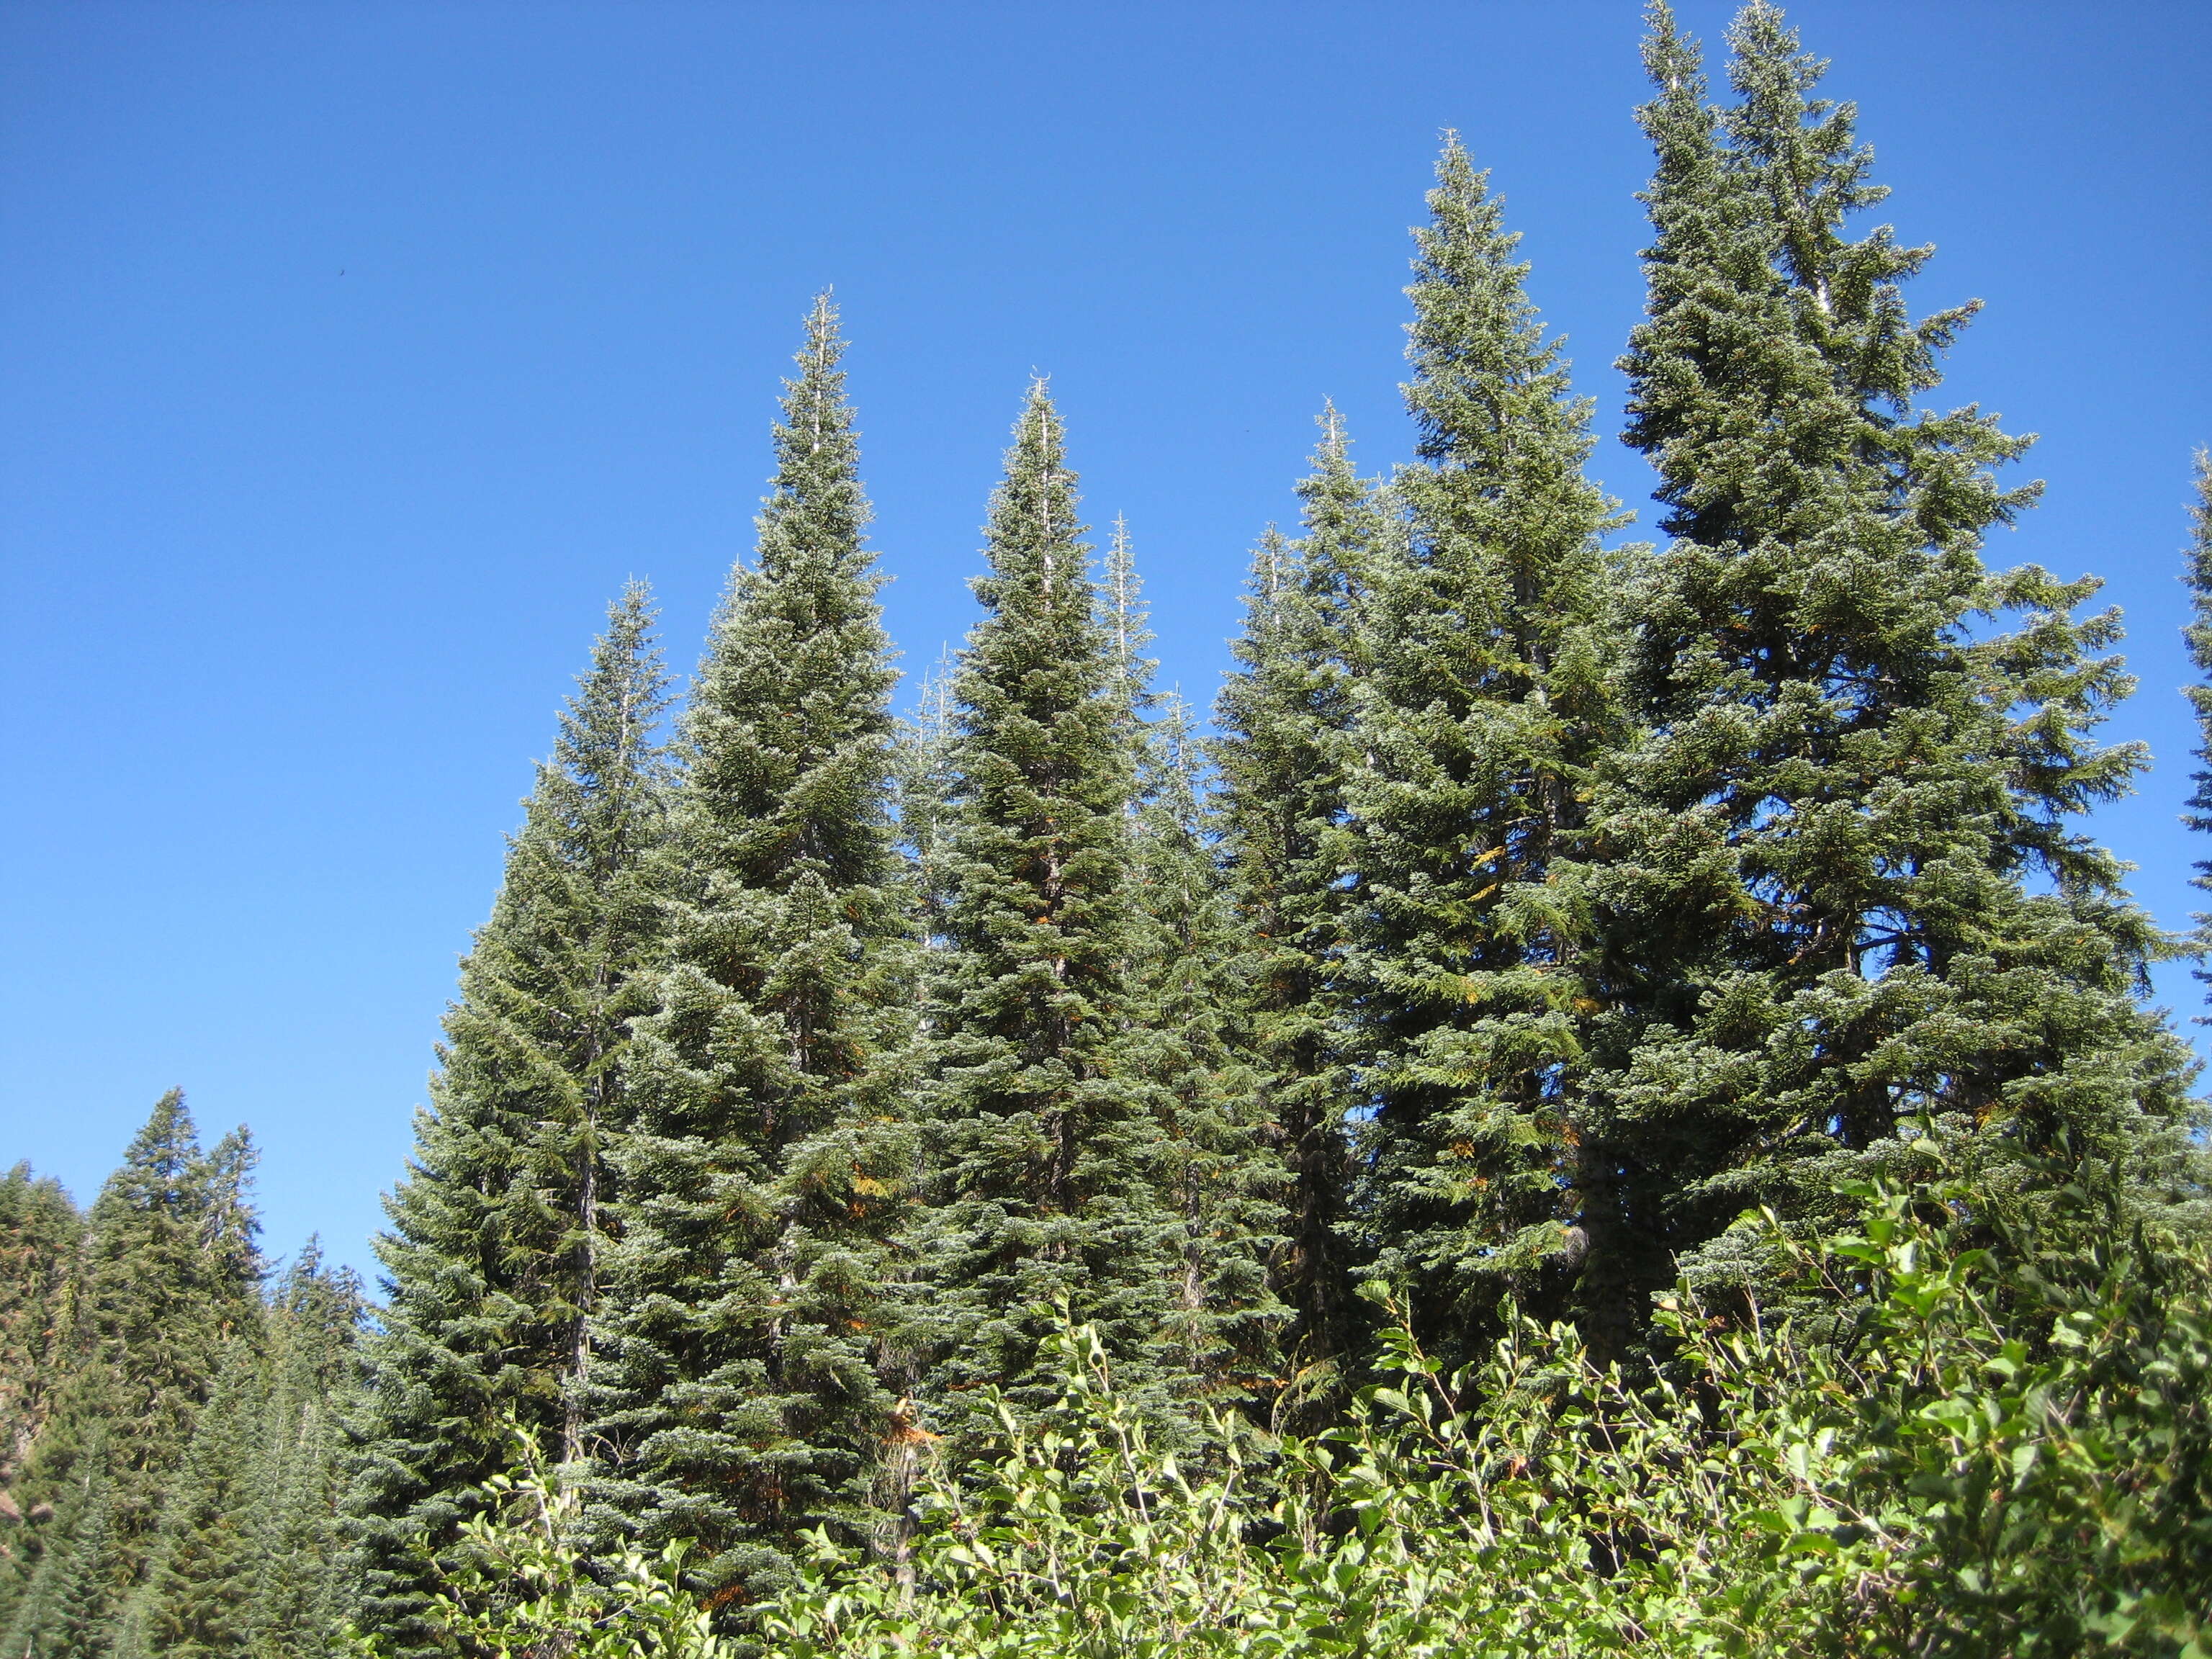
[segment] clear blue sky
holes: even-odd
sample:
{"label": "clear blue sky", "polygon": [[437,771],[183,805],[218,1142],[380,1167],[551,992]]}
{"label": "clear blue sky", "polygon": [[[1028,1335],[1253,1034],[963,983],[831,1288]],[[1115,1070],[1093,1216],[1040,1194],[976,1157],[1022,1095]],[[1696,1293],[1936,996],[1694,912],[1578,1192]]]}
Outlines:
{"label": "clear blue sky", "polygon": [[[1494,175],[1605,433],[1618,429],[1617,352],[1639,304],[1637,13],[1633,3],[869,4],[94,3],[0,3],[0,501],[8,727],[0,1164],[25,1156],[88,1199],[161,1089],[180,1082],[210,1131],[246,1120],[260,1139],[270,1246],[289,1252],[313,1228],[356,1264],[402,1161],[457,954],[489,908],[506,832],[606,599],[634,572],[658,586],[672,660],[687,668],[761,490],[774,395],[811,294],[834,283],[844,310],[893,630],[917,669],[965,629],[984,499],[1027,375],[1052,374],[1095,523],[1127,513],[1156,605],[1164,677],[1208,699],[1226,660],[1246,548],[1290,499],[1324,396],[1343,407],[1370,470],[1407,452],[1397,397],[1407,246],[1440,128],[1457,126]],[[2047,503],[1991,555],[2108,577],[2143,685],[2115,725],[2159,757],[2143,794],[2100,819],[2162,920],[2185,921],[2191,847],[2174,823],[2189,770],[2178,569],[2191,448],[2212,439],[2211,6],[1818,0],[1792,12],[1862,110],[1901,234],[1941,246],[1917,306],[1986,299],[1944,390],[2044,434],[2028,470],[2051,481]],[[1607,438],[1596,465],[1615,492],[1643,507],[1648,475]],[[1726,11],[1693,0],[1685,18],[1711,42]]]}

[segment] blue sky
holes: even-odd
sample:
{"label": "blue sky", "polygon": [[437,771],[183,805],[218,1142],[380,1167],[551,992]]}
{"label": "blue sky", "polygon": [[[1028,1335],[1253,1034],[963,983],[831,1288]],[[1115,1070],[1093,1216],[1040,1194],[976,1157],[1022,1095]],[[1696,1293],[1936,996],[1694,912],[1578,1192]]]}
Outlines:
{"label": "blue sky", "polygon": [[[1397,397],[1407,248],[1440,128],[1460,128],[1526,234],[1534,292],[1598,404],[1600,476],[1650,520],[1643,464],[1620,448],[1617,353],[1640,303],[1638,13],[1633,3],[595,4],[92,3],[0,3],[0,525],[10,776],[0,903],[0,1163],[26,1157],[88,1199],[161,1089],[180,1082],[207,1127],[253,1125],[272,1249],[320,1229],[338,1256],[366,1266],[378,1194],[398,1176],[456,956],[489,906],[506,832],[606,599],[634,573],[657,586],[672,661],[687,668],[761,490],[774,397],[810,295],[834,283],[844,311],[892,628],[915,670],[965,629],[984,499],[1027,376],[1051,374],[1096,524],[1126,512],[1155,605],[1164,678],[1208,699],[1225,664],[1246,549],[1290,501],[1323,397],[1336,398],[1371,471],[1407,453]],[[2143,685],[2112,726],[2159,757],[2142,793],[2099,818],[2161,920],[2185,920],[2191,847],[2174,823],[2189,770],[2178,571],[2191,448],[2212,440],[2210,7],[1817,0],[1791,12],[1862,112],[1901,234],[1940,246],[1915,305],[1987,300],[1942,392],[2044,435],[2023,473],[2049,479],[2047,502],[1990,555],[2108,577]],[[1727,11],[1697,0],[1682,15],[1710,42]],[[2193,1013],[2196,988],[2175,969],[2163,988]]]}

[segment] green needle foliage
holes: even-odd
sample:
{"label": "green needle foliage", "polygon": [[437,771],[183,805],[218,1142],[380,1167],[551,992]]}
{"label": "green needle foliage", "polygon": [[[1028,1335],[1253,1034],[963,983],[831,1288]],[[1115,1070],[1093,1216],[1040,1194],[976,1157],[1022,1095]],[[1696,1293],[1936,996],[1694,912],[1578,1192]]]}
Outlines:
{"label": "green needle foliage", "polygon": [[106,1437],[102,1433],[82,1449],[73,1462],[50,1536],[0,1641],[0,1650],[31,1659],[103,1659],[109,1651],[114,1606],[125,1567],[117,1545]]}
{"label": "green needle foliage", "polygon": [[[2183,578],[2190,590],[2193,621],[2183,629],[2192,664],[2208,678],[2186,691],[2198,722],[2200,739],[2195,756],[2205,767],[2191,775],[2196,787],[2183,820],[2192,830],[2212,830],[2212,453],[2200,449],[2196,455],[2197,501],[2192,512],[2192,535]],[[2191,884],[2203,890],[2212,891],[2212,860],[2199,860]],[[2196,915],[2199,948],[2212,942],[2212,915]],[[2201,968],[2196,971],[2198,980],[2212,984],[2212,974]]]}
{"label": "green needle foliage", "polygon": [[[0,1178],[0,1522],[20,1524],[24,1510],[9,1490],[19,1476],[67,1371],[68,1340],[72,1328],[85,1221],[64,1190],[54,1179],[34,1177],[27,1164],[18,1164]],[[0,1566],[0,1585],[9,1582],[6,1569]],[[0,1540],[0,1550],[13,1551],[12,1543]]]}
{"label": "green needle foliage", "polygon": [[254,1333],[235,1338],[216,1388],[198,1417],[191,1442],[163,1517],[161,1534],[136,1615],[118,1645],[123,1652],[203,1656],[245,1652],[249,1638],[253,1574],[259,1545],[252,1514],[256,1493],[256,1455],[264,1427],[265,1389]]}
{"label": "green needle foliage", "polygon": [[104,1652],[119,1604],[142,1577],[170,1486],[232,1343],[251,1334],[260,1318],[258,1229],[246,1192],[256,1154],[242,1129],[204,1152],[180,1090],[162,1096],[90,1210],[71,1327],[60,1349],[64,1370],[11,1494],[31,1524],[16,1547],[19,1593],[9,1620],[42,1656],[50,1645],[95,1642]]}
{"label": "green needle foliage", "polygon": [[428,1557],[461,1519],[460,1496],[503,1465],[510,1417],[544,1433],[572,1457],[581,1455],[582,1395],[591,1362],[587,1320],[601,1291],[611,1142],[629,1115],[621,1066],[631,1018],[647,1005],[642,979],[660,925],[649,860],[665,833],[665,769],[655,732],[668,699],[646,588],[635,583],[616,605],[561,719],[551,761],[541,765],[492,915],[465,961],[428,1111],[418,1115],[412,1168],[387,1204],[392,1230],[378,1242],[390,1297],[368,1352],[372,1373],[354,1501],[360,1526],[365,1617],[386,1632],[404,1632],[424,1596]]}
{"label": "green needle foliage", "polygon": [[1647,735],[1614,759],[1597,806],[1607,866],[1598,889],[1615,956],[1606,1076],[1593,1084],[1593,1128],[1619,1151],[1615,1226],[1631,1279],[1663,1284],[1671,1254],[1733,1283],[1757,1279],[1760,1252],[1729,1225],[1748,1204],[1766,1203],[1812,1225],[1833,1211],[1833,1181],[1893,1157],[1900,1121],[1933,1116],[1978,1164],[1983,1206],[2002,1206],[2021,1153],[2066,1141],[2156,1196],[2182,1164],[2189,1062],[2168,1030],[2137,1002],[2144,963],[2167,946],[2121,889],[2122,866],[2073,826],[2075,814],[2124,792],[2147,760],[2138,745],[2098,746],[2087,735],[2130,683],[2112,655],[2117,617],[2072,617],[2098,584],[1984,567],[1980,545],[2035,495],[1998,486],[1993,472],[2027,447],[1972,406],[1941,414],[1919,407],[1972,305],[1912,320],[1900,288],[1929,258],[1881,228],[1850,240],[1845,222],[1882,198],[1849,106],[1814,97],[1821,69],[1766,3],[1747,6],[1731,31],[1734,106],[1709,107],[1696,52],[1659,6],[1646,55],[1658,91],[1641,115],[1660,158],[1650,191],[1650,318],[1631,338],[1631,442],[1653,459],[1673,540],[1635,593],[1629,679]]}
{"label": "green needle foliage", "polygon": [[1163,1136],[1155,1189],[1176,1217],[1176,1279],[1166,1331],[1180,1351],[1180,1364],[1207,1398],[1251,1400],[1279,1391],[1279,1340],[1288,1313],[1269,1284],[1268,1266],[1281,1247],[1285,1170],[1260,1115],[1251,1066],[1237,1052],[1236,979],[1242,940],[1204,810],[1204,762],[1192,712],[1178,696],[1164,698],[1160,717],[1142,729],[1130,890],[1135,921],[1128,1039],[1131,1068],[1151,1085]]}
{"label": "green needle foliage", "polygon": [[1109,542],[1098,595],[1100,623],[1108,637],[1113,680],[1111,694],[1121,704],[1124,739],[1139,744],[1132,752],[1140,756],[1144,750],[1137,737],[1139,722],[1159,708],[1160,696],[1152,687],[1158,662],[1142,653],[1155,641],[1125,519],[1117,514]]}
{"label": "green needle foliage", "polygon": [[831,1522],[864,1534],[876,1523],[871,1486],[895,1399],[881,1381],[887,1254],[910,1175],[895,1080],[910,1042],[911,963],[908,896],[893,845],[891,659],[880,615],[836,317],[826,295],[816,305],[774,434],[777,473],[759,520],[757,561],[736,568],[682,726],[686,775],[677,808],[665,967],[627,1067],[637,1115],[620,1157],[623,1234],[599,1332],[607,1356],[596,1380],[594,1510],[611,1534],[657,1548],[676,1536],[694,1540],[693,1580],[722,1602],[756,1598],[786,1576],[784,1547],[800,1528]]}
{"label": "green needle foliage", "polygon": [[1416,1330],[1455,1357],[1509,1285],[1547,1310],[1571,1303],[1571,1271],[1586,1250],[1581,1188],[1590,1182],[1579,1097],[1595,971],[1572,865],[1585,829],[1592,763],[1616,735],[1602,636],[1610,566],[1597,538],[1620,521],[1582,469],[1591,448],[1587,402],[1571,398],[1558,343],[1545,340],[1497,199],[1455,136],[1443,153],[1415,265],[1407,399],[1420,431],[1419,458],[1395,483],[1408,531],[1401,556],[1375,562],[1358,614],[1368,663],[1355,689],[1346,799],[1350,822],[1349,1012],[1370,1119],[1363,1135],[1358,1220],[1375,1238],[1376,1272],[1411,1288]]}
{"label": "green needle foliage", "polygon": [[337,1644],[349,1610],[349,1532],[343,1509],[352,1452],[347,1425],[356,1417],[361,1379],[359,1336],[365,1306],[359,1281],[349,1269],[326,1270],[313,1241],[279,1283],[267,1317],[264,1348],[269,1401],[258,1460],[255,1510],[263,1545],[254,1565],[252,1630],[256,1659],[322,1653]]}
{"label": "green needle foliage", "polygon": [[1340,1360],[1358,1347],[1364,1322],[1352,1290],[1352,1248],[1342,1229],[1352,1164],[1346,1122],[1351,1103],[1340,1029],[1346,896],[1339,882],[1354,682],[1365,667],[1366,641],[1356,623],[1374,564],[1395,531],[1374,487],[1356,477],[1342,424],[1331,406],[1311,473],[1299,486],[1304,534],[1288,540],[1270,529],[1255,556],[1243,630],[1232,645],[1238,664],[1220,694],[1212,756],[1218,774],[1214,804],[1230,902],[1243,940],[1237,976],[1241,1046],[1254,1068],[1256,1111],[1279,1151],[1286,1180],[1273,1284],[1293,1316],[1281,1340],[1300,1395],[1323,1399]]}
{"label": "green needle foliage", "polygon": [[1125,1018],[1130,1073],[1148,1085],[1162,1136],[1157,1191],[1177,1217],[1179,1273],[1170,1325],[1186,1370],[1207,1395],[1271,1394],[1277,1385],[1274,1340],[1285,1313],[1268,1285],[1267,1261],[1279,1241],[1280,1168],[1256,1115],[1250,1070],[1235,1049],[1235,979],[1239,938],[1204,808],[1207,772],[1191,710],[1180,696],[1152,690],[1156,663],[1142,654],[1153,638],[1125,521],[1117,516],[1107,551],[1098,604],[1114,670],[1120,736],[1133,762],[1134,788],[1128,809],[1131,831],[1129,1000]]}
{"label": "green needle foliage", "polygon": [[1127,1051],[1134,935],[1128,807],[1133,786],[1127,675],[1097,604],[1059,417],[1040,382],[1024,406],[988,516],[988,574],[973,584],[984,611],[959,658],[936,882],[945,894],[925,1000],[931,1080],[923,1099],[931,1200],[919,1219],[913,1338],[929,1359],[931,1402],[948,1421],[965,1421],[969,1391],[989,1383],[1041,1402],[1043,1325],[1033,1309],[1064,1298],[1098,1325],[1133,1382],[1152,1386],[1180,1366],[1165,1324],[1178,1272],[1173,1217],[1159,1190],[1160,1125]]}
{"label": "green needle foliage", "polygon": [[945,809],[951,790],[951,761],[953,735],[951,686],[955,670],[949,649],[923,677],[918,688],[916,717],[901,725],[896,756],[898,836],[920,938],[935,938],[946,897],[940,886],[947,825]]}
{"label": "green needle foliage", "polygon": [[356,1335],[363,1305],[350,1273],[325,1273],[313,1243],[283,1279],[258,1326],[234,1341],[215,1390],[198,1414],[189,1449],[168,1497],[145,1583],[126,1611],[113,1646],[116,1659],[157,1655],[172,1659],[277,1659],[336,1652],[343,1647],[347,1540],[339,1513],[349,1452],[342,1426],[357,1387]]}

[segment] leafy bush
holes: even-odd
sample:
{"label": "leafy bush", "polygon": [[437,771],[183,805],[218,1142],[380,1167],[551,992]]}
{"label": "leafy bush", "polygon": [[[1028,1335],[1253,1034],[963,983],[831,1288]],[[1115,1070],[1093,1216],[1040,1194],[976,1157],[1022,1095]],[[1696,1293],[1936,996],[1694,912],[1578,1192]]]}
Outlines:
{"label": "leafy bush", "polygon": [[[485,1659],[731,1659],[736,1650],[713,1632],[711,1614],[679,1585],[684,1546],[674,1543],[654,1559],[631,1551],[606,1564],[587,1561],[576,1542],[580,1499],[545,1470],[534,1438],[518,1433],[521,1453],[518,1474],[495,1477],[477,1491],[483,1504],[443,1554],[444,1585],[423,1615],[454,1651]],[[359,1659],[386,1659],[392,1646],[380,1638],[359,1634],[354,1640]]]}
{"label": "leafy bush", "polygon": [[[1805,1244],[1766,1218],[1763,1243],[1792,1264],[1794,1295],[1784,1319],[1747,1304],[1723,1317],[1680,1291],[1659,1315],[1677,1350],[1664,1377],[1635,1385],[1589,1364],[1570,1331],[1520,1322],[1478,1368],[1449,1376],[1398,1322],[1353,1420],[1316,1439],[1273,1442],[1221,1422],[1189,1455],[1164,1446],[1115,1384],[1096,1335],[1067,1324],[1058,1340],[1064,1396],[1041,1422],[1000,1407],[1000,1441],[982,1465],[936,1472],[893,1559],[870,1559],[819,1535],[802,1586],[757,1610],[744,1646],[780,1659],[1155,1656],[1577,1656],[1600,1654],[2135,1655],[2205,1659],[2212,1595],[2212,1258],[2201,1245],[2150,1239],[2087,1192],[2063,1193],[2065,1225],[2045,1238],[1967,1242],[1957,1194],[1938,1184],[1858,1188],[1856,1232]],[[454,1638],[467,1652],[702,1658],[726,1651],[675,1584],[678,1561],[623,1561],[594,1583],[562,1539],[568,1500],[541,1481],[472,1532],[471,1565],[445,1601]]]}

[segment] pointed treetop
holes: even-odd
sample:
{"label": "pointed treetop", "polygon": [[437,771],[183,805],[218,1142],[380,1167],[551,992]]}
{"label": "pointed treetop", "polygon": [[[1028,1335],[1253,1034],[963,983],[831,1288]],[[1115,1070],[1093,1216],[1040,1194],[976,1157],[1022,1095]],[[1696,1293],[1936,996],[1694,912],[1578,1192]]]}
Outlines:
{"label": "pointed treetop", "polygon": [[588,668],[578,677],[578,690],[565,702],[556,755],[581,777],[587,775],[599,757],[612,753],[626,759],[638,756],[666,702],[661,654],[653,634],[658,615],[647,582],[633,577],[606,611],[606,630],[595,640]]}
{"label": "pointed treetop", "polygon": [[952,700],[952,684],[957,671],[957,655],[949,642],[942,642],[936,659],[922,678],[918,693],[917,724],[927,733],[941,735],[950,730]]}
{"label": "pointed treetop", "polygon": [[799,373],[785,380],[780,418],[772,429],[776,470],[757,522],[759,568],[769,575],[793,562],[818,560],[841,573],[865,568],[871,557],[863,546],[863,532],[872,515],[858,479],[859,448],[853,408],[847,400],[842,362],[846,348],[828,289],[815,300],[805,322],[805,341],[793,359]]}
{"label": "pointed treetop", "polygon": [[1310,459],[1311,471],[1294,486],[1302,504],[1304,526],[1310,534],[1327,534],[1343,527],[1346,515],[1367,506],[1371,491],[1356,475],[1351,455],[1353,442],[1333,400],[1326,400],[1323,411],[1315,418],[1322,434]]}
{"label": "pointed treetop", "polygon": [[2192,588],[2197,622],[2185,631],[2191,659],[2199,668],[2212,672],[2212,449],[2199,447],[2193,457],[2197,498],[2190,509],[2192,533],[2187,553],[2188,565],[2185,578]]}
{"label": "pointed treetop", "polygon": [[1107,551],[1102,599],[1103,619],[1109,639],[1118,691],[1127,720],[1140,716],[1156,705],[1159,698],[1150,688],[1158,661],[1142,654],[1155,637],[1148,627],[1149,610],[1143,599],[1141,578],[1136,569],[1125,515],[1116,514]]}
{"label": "pointed treetop", "polygon": [[584,783],[592,782],[608,757],[636,757],[665,703],[660,653],[653,633],[658,613],[647,582],[633,577],[606,610],[606,629],[594,641],[589,665],[576,678],[577,690],[564,702],[555,745],[555,763]]}
{"label": "pointed treetop", "polygon": [[992,570],[971,584],[986,605],[1002,605],[1007,585],[1034,586],[1045,595],[1089,591],[1084,567],[1091,548],[1079,540],[1085,527],[1076,521],[1078,478],[1065,463],[1065,428],[1050,398],[1047,379],[1034,377],[1006,454],[1004,475],[992,494],[986,551]]}
{"label": "pointed treetop", "polygon": [[1256,622],[1265,617],[1277,601],[1283,584],[1285,567],[1290,556],[1287,540],[1275,524],[1267,526],[1253,550],[1250,562],[1249,607]]}
{"label": "pointed treetop", "polygon": [[1692,108],[1702,104],[1706,90],[1700,44],[1680,30],[1668,0],[1650,0],[1645,9],[1646,34],[1642,48],[1642,58],[1650,78],[1668,100],[1687,100]]}
{"label": "pointed treetop", "polygon": [[1348,453],[1350,442],[1340,411],[1332,398],[1325,397],[1323,411],[1316,417],[1316,424],[1322,428],[1322,435],[1320,444],[1320,453],[1340,458]]}
{"label": "pointed treetop", "polygon": [[[1421,432],[1417,452],[1425,462],[1495,476],[1500,489],[1513,471],[1513,458],[1528,436],[1516,426],[1534,420],[1548,431],[1579,428],[1587,412],[1585,401],[1572,399],[1559,339],[1547,340],[1541,319],[1524,286],[1529,265],[1516,257],[1521,234],[1505,228],[1503,198],[1490,191],[1488,173],[1476,169],[1457,133],[1448,131],[1428,199],[1431,222],[1415,230],[1414,280],[1406,290],[1414,307],[1407,354],[1415,376],[1402,390]],[[1324,441],[1324,462],[1341,443]]]}
{"label": "pointed treetop", "polygon": [[841,365],[845,346],[839,327],[839,313],[833,302],[831,290],[825,289],[816,297],[805,319],[805,343],[793,359],[802,371],[796,380],[786,380],[787,409],[794,435],[805,437],[811,453],[833,439],[832,434],[840,425],[849,426],[849,410],[842,402],[842,378]]}
{"label": "pointed treetop", "polygon": [[1666,0],[1655,0],[1646,12],[1648,31],[1642,49],[1643,64],[1656,94],[1636,111],[1637,119],[1657,152],[1658,166],[1654,180],[1637,195],[1652,206],[1655,227],[1660,233],[1663,247],[1647,251],[1647,258],[1662,257],[1668,234],[1680,234],[1683,216],[1712,206],[1718,181],[1717,112],[1707,101],[1709,89],[1700,43],[1680,32]]}
{"label": "pointed treetop", "polygon": [[1116,512],[1108,550],[1106,591],[1111,607],[1110,621],[1116,660],[1126,677],[1131,672],[1139,653],[1153,638],[1148,628],[1149,611],[1142,598],[1142,581],[1136,570],[1125,514]]}
{"label": "pointed treetop", "polygon": [[[1769,185],[1760,194],[1777,217],[1779,265],[1826,314],[1843,301],[1837,290],[1897,281],[1924,265],[1932,248],[1898,249],[1886,228],[1855,246],[1844,242],[1838,232],[1846,217],[1886,200],[1889,187],[1872,182],[1873,151],[1856,140],[1856,106],[1814,96],[1828,64],[1802,50],[1798,35],[1766,0],[1753,0],[1729,27],[1729,79],[1741,100],[1723,119],[1737,163],[1765,174]],[[1932,366],[1923,365],[1912,391],[1936,384]],[[1844,258],[1859,268],[1857,283],[1836,268]]]}
{"label": "pointed treetop", "polygon": [[563,862],[605,878],[627,866],[659,816],[659,793],[666,781],[665,748],[658,732],[669,704],[668,678],[653,629],[657,617],[647,584],[634,579],[606,611],[607,624],[560,714],[551,760],[539,766],[536,788],[526,804],[526,835],[543,838]]}
{"label": "pointed treetop", "polygon": [[168,1207],[185,1200],[204,1166],[196,1125],[181,1088],[172,1088],[161,1096],[149,1117],[128,1146],[121,1165],[106,1179],[100,1199],[140,1209]]}
{"label": "pointed treetop", "polygon": [[1811,97],[1829,67],[1828,61],[1803,51],[1799,33],[1789,26],[1781,9],[1766,0],[1753,0],[1737,13],[1726,33],[1731,51],[1729,81],[1752,113],[1752,124],[1783,125],[1771,119],[1773,116],[1794,117],[1800,126],[1818,129],[1832,113],[1840,117],[1847,131],[1855,115],[1855,106]]}
{"label": "pointed treetop", "polygon": [[258,1273],[259,1259],[256,1243],[261,1225],[251,1198],[252,1174],[260,1158],[247,1127],[241,1125],[225,1135],[210,1152],[204,1165],[208,1181],[208,1213],[203,1224],[203,1243],[224,1255],[237,1271]]}
{"label": "pointed treetop", "polygon": [[[1318,620],[1310,611],[1317,602],[1328,608],[1347,598],[1355,574],[1343,561],[1366,550],[1375,527],[1375,493],[1369,483],[1358,478],[1351,462],[1351,444],[1340,413],[1331,398],[1315,419],[1321,434],[1310,458],[1311,469],[1294,487],[1301,504],[1302,538],[1287,536],[1276,525],[1267,525],[1252,550],[1246,588],[1247,621],[1243,638],[1233,649],[1249,669],[1287,644],[1286,628],[1295,632]],[[1243,677],[1242,670],[1231,672],[1232,682]]]}
{"label": "pointed treetop", "polygon": [[736,562],[682,722],[690,770],[678,811],[687,837],[708,836],[721,851],[693,853],[762,888],[786,889],[811,860],[837,872],[831,883],[873,885],[875,867],[889,849],[879,771],[893,730],[885,697],[896,678],[876,596],[884,581],[863,533],[872,514],[860,478],[853,410],[846,400],[835,311],[824,295],[815,306],[772,432],[776,469],[757,522],[756,556]]}
{"label": "pointed treetop", "polygon": [[822,368],[833,368],[842,349],[837,325],[839,314],[834,301],[834,286],[825,286],[815,297],[806,320],[808,343],[806,353],[801,361]]}

